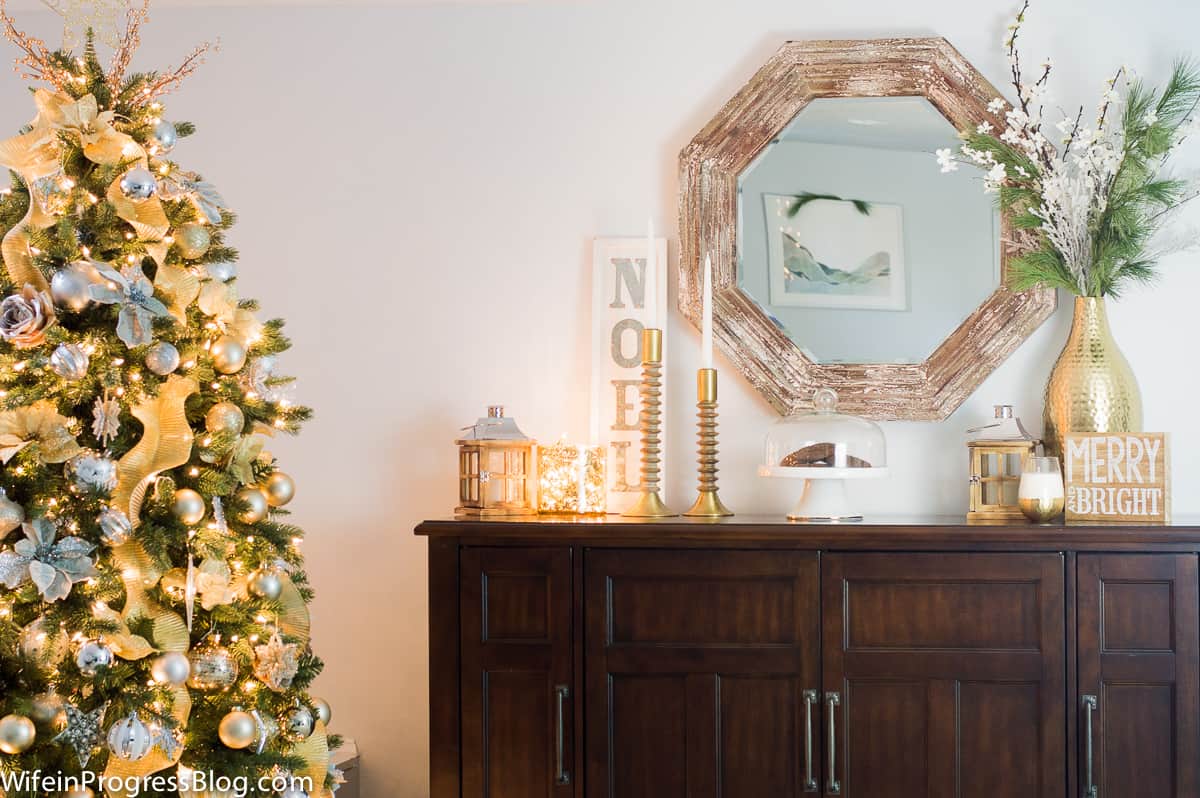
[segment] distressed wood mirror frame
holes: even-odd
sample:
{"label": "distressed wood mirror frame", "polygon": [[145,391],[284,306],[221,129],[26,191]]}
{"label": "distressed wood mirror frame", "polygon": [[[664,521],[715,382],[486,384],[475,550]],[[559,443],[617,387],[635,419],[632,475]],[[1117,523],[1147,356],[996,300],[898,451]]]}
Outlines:
{"label": "distressed wood mirror frame", "polygon": [[1014,293],[1005,287],[1012,246],[1008,219],[1001,220],[1001,286],[940,344],[925,361],[917,364],[817,364],[737,285],[738,177],[813,98],[923,96],[961,132],[987,120],[999,128],[1004,122],[987,111],[988,101],[1001,95],[943,38],[906,39],[787,42],[680,153],[680,275],[678,301],[681,312],[696,325],[700,324],[702,271],[706,253],[713,257],[714,339],[752,385],[783,415],[808,408],[814,389],[827,386],[838,391],[841,411],[883,420],[937,420],[949,416],[1056,308],[1055,292],[1046,288]]}

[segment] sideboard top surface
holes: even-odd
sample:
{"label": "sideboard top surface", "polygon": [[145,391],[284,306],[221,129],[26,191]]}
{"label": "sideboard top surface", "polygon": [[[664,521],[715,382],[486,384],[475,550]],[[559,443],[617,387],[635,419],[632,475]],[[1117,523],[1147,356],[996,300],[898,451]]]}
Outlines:
{"label": "sideboard top surface", "polygon": [[453,539],[467,545],[526,543],[599,546],[756,548],[923,550],[1151,551],[1200,551],[1200,517],[1182,518],[1166,526],[1143,526],[1087,524],[1069,525],[1061,523],[1040,526],[1022,523],[968,524],[963,516],[879,516],[852,523],[789,522],[775,516],[739,516],[718,520],[685,518],[632,519],[611,516],[534,516],[510,519],[449,519],[425,521],[416,527],[416,534],[434,539]]}

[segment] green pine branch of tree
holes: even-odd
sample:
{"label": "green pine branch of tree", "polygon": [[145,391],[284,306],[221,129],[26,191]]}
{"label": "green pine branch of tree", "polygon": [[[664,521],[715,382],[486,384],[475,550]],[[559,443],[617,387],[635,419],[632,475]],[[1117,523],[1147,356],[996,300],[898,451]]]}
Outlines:
{"label": "green pine branch of tree", "polygon": [[[97,127],[58,127],[52,139],[62,170],[41,202],[53,211],[46,227],[27,226],[32,187],[14,172],[11,188],[0,195],[0,232],[8,267],[13,232],[27,230],[30,261],[48,285],[73,264],[106,264],[127,275],[139,267],[163,305],[184,304],[179,317],[152,314],[148,334],[133,345],[117,335],[125,304],[96,301],[91,286],[76,306],[54,297],[54,318],[35,342],[7,335],[0,343],[0,448],[24,442],[5,462],[0,483],[29,523],[40,518],[53,524],[59,538],[85,541],[94,574],[73,584],[65,597],[51,601],[22,570],[11,588],[0,582],[0,716],[38,717],[38,702],[49,694],[83,712],[109,705],[88,768],[101,773],[115,755],[104,741],[111,725],[135,712],[144,723],[162,726],[182,743],[182,763],[195,770],[254,777],[305,767],[294,748],[305,736],[286,726],[296,710],[320,714],[321,706],[307,691],[323,665],[304,641],[281,631],[283,644],[299,644],[289,684],[270,686],[256,674],[256,646],[265,644],[288,608],[271,589],[260,595],[245,587],[250,576],[268,572],[291,583],[305,604],[312,599],[298,547],[303,534],[278,506],[262,514],[255,493],[283,472],[261,446],[264,434],[296,433],[312,412],[285,399],[286,378],[272,374],[273,358],[289,348],[282,321],[252,322],[258,303],[234,298],[236,252],[227,239],[236,217],[223,208],[212,223],[196,198],[201,179],[173,160],[195,128],[175,121],[176,149],[162,144],[164,108],[146,100],[148,88],[163,84],[156,73],[129,74],[113,89],[90,41],[82,56],[61,52],[47,56],[64,85],[50,91],[75,101],[94,96],[100,111],[112,111],[112,128],[141,145],[160,189],[157,196],[171,229],[161,262],[154,254],[156,243],[123,217],[109,192],[137,164],[137,157],[106,165],[89,158],[85,139]],[[119,463],[146,434],[132,410],[179,376],[194,380],[199,390],[186,399],[185,414],[195,438],[187,462],[158,474],[132,523],[132,539],[145,552],[147,572],[161,576],[144,585],[147,600],[183,618],[189,591],[178,582],[191,563],[227,566],[231,587],[225,600],[205,608],[207,593],[195,598],[190,650],[220,641],[238,665],[239,676],[227,689],[187,688],[192,707],[185,727],[173,717],[177,692],[151,672],[162,651],[132,660],[119,656],[93,673],[76,663],[85,642],[107,644],[127,630],[158,649],[157,630],[147,617],[120,618],[127,601],[126,574],[100,520],[113,504],[113,486],[88,482],[88,475],[50,455],[50,442],[20,428],[23,411],[46,406],[63,419],[63,434],[92,457]],[[60,740],[61,714],[36,724],[36,737],[25,751],[0,754],[0,772],[81,773],[75,749]],[[253,746],[232,749],[221,741],[221,720],[239,709],[266,719]],[[242,333],[245,362],[221,363],[212,350],[217,340]],[[175,499],[182,489],[196,491],[203,500],[203,520],[180,518]],[[69,642],[65,651],[29,644],[33,624],[44,630],[62,630]],[[178,351],[178,366],[167,372],[150,368],[146,357],[164,343]],[[186,250],[178,231],[200,223],[211,239],[203,251]],[[55,354],[64,345],[87,354],[83,373],[56,365]],[[237,407],[236,428],[212,428],[209,413],[217,404]],[[198,280],[199,296],[173,295],[168,270]],[[25,528],[17,527],[0,537],[0,558],[16,556]],[[0,268],[0,297],[20,296],[23,288]],[[95,423],[97,402],[110,401],[110,436]],[[16,302],[13,319],[0,318],[0,331],[21,321]],[[193,190],[168,193],[174,179]],[[223,504],[224,526],[218,521],[217,502]]]}

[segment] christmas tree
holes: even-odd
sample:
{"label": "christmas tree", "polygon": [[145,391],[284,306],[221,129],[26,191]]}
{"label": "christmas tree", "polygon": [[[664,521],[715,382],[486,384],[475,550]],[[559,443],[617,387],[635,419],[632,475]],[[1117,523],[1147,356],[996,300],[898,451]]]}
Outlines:
{"label": "christmas tree", "polygon": [[[328,705],[306,692],[322,665],[309,648],[309,589],[298,550],[302,532],[284,518],[295,486],[263,446],[268,435],[297,432],[311,411],[287,400],[288,379],[274,374],[276,356],[290,347],[279,320],[259,321],[256,302],[237,296],[236,250],[227,243],[235,218],[214,186],[175,161],[194,126],[169,119],[160,101],[201,63],[208,46],[198,47],[176,70],[136,73],[129,69],[148,7],[127,9],[119,29],[114,13],[111,61],[101,58],[91,24],[78,52],[55,51],[19,30],[0,1],[5,37],[21,50],[17,69],[42,84],[32,91],[37,114],[26,129],[0,144],[0,163],[12,172],[11,188],[0,190],[3,268],[0,277],[0,463],[0,795],[220,795],[216,778],[249,795],[328,796],[337,786],[329,770]],[[33,774],[82,778],[82,782],[32,783]]]}

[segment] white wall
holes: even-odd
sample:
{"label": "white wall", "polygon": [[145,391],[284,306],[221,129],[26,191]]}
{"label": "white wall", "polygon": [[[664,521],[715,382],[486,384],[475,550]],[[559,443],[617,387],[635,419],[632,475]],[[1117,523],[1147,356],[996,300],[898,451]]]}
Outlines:
{"label": "white wall", "polygon": [[[410,532],[421,518],[446,515],[454,505],[454,434],[492,402],[505,402],[530,433],[586,435],[590,239],[597,235],[637,235],[651,214],[660,230],[675,228],[676,153],[782,40],[793,38],[944,34],[998,84],[1006,69],[999,47],[1009,4],[933,0],[821,3],[790,0],[556,0],[518,4],[289,8],[168,8],[155,14],[139,64],[173,64],[197,39],[221,35],[225,46],[168,107],[201,127],[176,153],[216,182],[242,215],[233,239],[242,250],[243,293],[262,298],[267,313],[289,317],[296,347],[284,364],[300,378],[300,396],[319,411],[304,436],[271,445],[299,483],[295,517],[311,532],[307,546],[314,583],[316,644],[329,662],[319,689],[333,702],[337,729],[359,738],[365,762],[368,796],[421,796],[427,792],[425,545]],[[1199,511],[1196,410],[1200,379],[1193,365],[1193,325],[1200,273],[1195,257],[1179,257],[1154,291],[1133,291],[1112,314],[1116,333],[1143,383],[1147,428],[1173,432],[1178,512]],[[1040,415],[1040,389],[1067,328],[1062,311],[998,371],[959,412],[943,424],[887,424],[894,477],[858,493],[871,510],[882,513],[963,512],[965,497],[963,430],[985,416],[992,402],[1013,402],[1028,420]],[[1052,50],[1060,67],[1060,96],[1094,98],[1104,77],[1123,60],[1157,79],[1195,39],[1200,5],[1148,0],[1133,8],[1117,0],[1041,0],[1030,15],[1030,59]],[[767,485],[753,474],[762,433],[775,415],[731,372],[723,388],[723,496],[738,512],[782,512],[792,486]],[[691,401],[678,389],[667,434],[674,464],[669,499],[683,504],[693,484]],[[689,386],[698,360],[698,334],[673,311],[670,380]],[[0,82],[5,130],[14,130],[33,113],[19,81],[6,71]],[[31,10],[34,28],[53,34],[51,18]]]}

